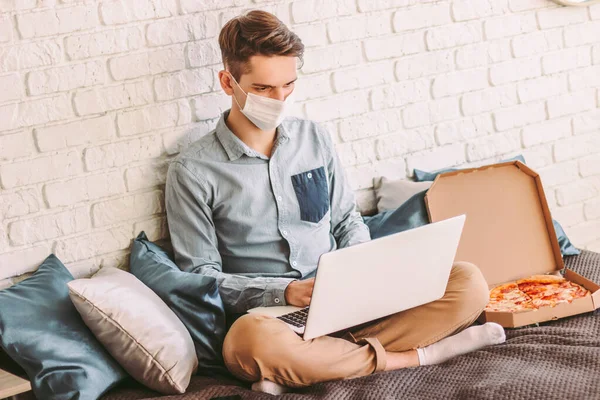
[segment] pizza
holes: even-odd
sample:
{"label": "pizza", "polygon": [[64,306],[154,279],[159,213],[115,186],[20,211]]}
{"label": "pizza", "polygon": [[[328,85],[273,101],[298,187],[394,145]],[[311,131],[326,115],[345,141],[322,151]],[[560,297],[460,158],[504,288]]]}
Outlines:
{"label": "pizza", "polygon": [[490,301],[484,310],[489,311],[495,311],[512,312],[531,309],[535,309],[530,297],[520,290],[517,284],[513,282],[501,285],[496,287],[490,291]]}
{"label": "pizza", "polygon": [[490,292],[490,301],[484,311],[509,312],[516,312],[533,310],[543,307],[553,307],[560,303],[571,303],[574,299],[589,296],[591,292],[579,285],[567,280],[561,276],[549,275],[535,275],[530,277],[495,287]]}

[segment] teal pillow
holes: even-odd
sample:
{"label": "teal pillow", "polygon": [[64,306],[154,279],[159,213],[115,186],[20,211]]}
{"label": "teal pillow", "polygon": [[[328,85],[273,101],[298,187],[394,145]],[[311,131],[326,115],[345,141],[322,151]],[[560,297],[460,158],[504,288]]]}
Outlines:
{"label": "teal pillow", "polygon": [[[459,168],[445,168],[430,172],[425,171],[414,168],[413,173],[414,171],[414,180],[418,182],[427,181],[434,181],[437,176],[442,173],[448,172],[455,171],[459,170]],[[525,163],[525,158],[521,155],[517,155],[517,156],[507,159],[498,162],[506,162],[511,161],[518,160]]]}
{"label": "teal pillow", "polygon": [[580,250],[575,247],[570,241],[567,236],[560,224],[556,220],[552,219],[553,223],[558,240],[560,248],[561,253],[563,256],[570,255],[580,255]]}
{"label": "teal pillow", "polygon": [[70,300],[67,284],[73,277],[59,259],[53,254],[48,257],[31,277],[11,287],[0,291],[0,345],[6,354],[14,360],[28,374],[35,396],[40,399],[96,399],[128,375],[125,372],[96,339],[86,326]]}
{"label": "teal pillow", "polygon": [[425,195],[428,189],[426,189],[414,195],[396,209],[384,211],[372,216],[364,216],[363,219],[370,231],[371,238],[375,239],[418,227],[429,223],[428,216],[424,200]]}
{"label": "teal pillow", "polygon": [[215,278],[195,273],[181,271],[173,261],[169,253],[159,246],[147,240],[146,234],[142,231],[133,242],[130,260],[130,271],[147,286],[157,294],[177,316],[187,328],[193,340],[198,360],[198,373],[208,375],[226,373],[221,354],[226,324],[224,306],[220,297],[217,284]]}

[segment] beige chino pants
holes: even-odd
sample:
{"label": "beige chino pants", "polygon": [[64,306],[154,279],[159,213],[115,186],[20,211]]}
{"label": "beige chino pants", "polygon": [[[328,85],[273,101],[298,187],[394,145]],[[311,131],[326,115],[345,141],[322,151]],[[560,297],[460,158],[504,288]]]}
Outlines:
{"label": "beige chino pants", "polygon": [[281,320],[270,317],[247,314],[239,318],[231,327],[224,340],[223,354],[226,365],[232,374],[241,379],[252,382],[266,379],[291,387],[301,387],[325,381],[358,377],[384,370],[386,365],[386,352],[400,352],[427,346],[462,330],[472,324],[480,314],[489,300],[488,286],[479,269],[472,263],[461,261],[453,264],[445,294],[441,299],[364,324],[334,335],[325,336],[305,341],[295,333]]}

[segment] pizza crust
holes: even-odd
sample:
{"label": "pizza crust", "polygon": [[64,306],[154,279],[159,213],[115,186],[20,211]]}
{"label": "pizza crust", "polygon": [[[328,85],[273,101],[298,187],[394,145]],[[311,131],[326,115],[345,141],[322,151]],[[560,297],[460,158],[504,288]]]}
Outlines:
{"label": "pizza crust", "polygon": [[541,284],[550,283],[563,282],[567,280],[562,276],[550,275],[534,275],[517,281],[516,282],[517,285],[528,283],[539,283]]}

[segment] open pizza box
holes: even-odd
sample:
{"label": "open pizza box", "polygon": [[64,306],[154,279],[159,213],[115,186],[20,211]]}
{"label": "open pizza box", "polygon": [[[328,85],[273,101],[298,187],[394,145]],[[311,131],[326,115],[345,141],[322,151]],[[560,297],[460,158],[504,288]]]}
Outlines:
{"label": "open pizza box", "polygon": [[[533,275],[546,274],[559,275],[564,265],[547,202],[539,175],[520,161],[511,161],[481,167],[449,172],[438,175],[426,194],[425,201],[430,222],[435,222],[466,213],[466,218],[455,261],[471,261],[480,268],[490,288]],[[574,299],[571,303],[560,303],[553,307],[541,307],[535,310],[516,312],[483,312],[480,318],[480,322],[495,322],[505,327],[518,327],[592,311],[600,307],[600,286],[567,268],[564,274],[565,278],[590,290],[593,296]]]}

